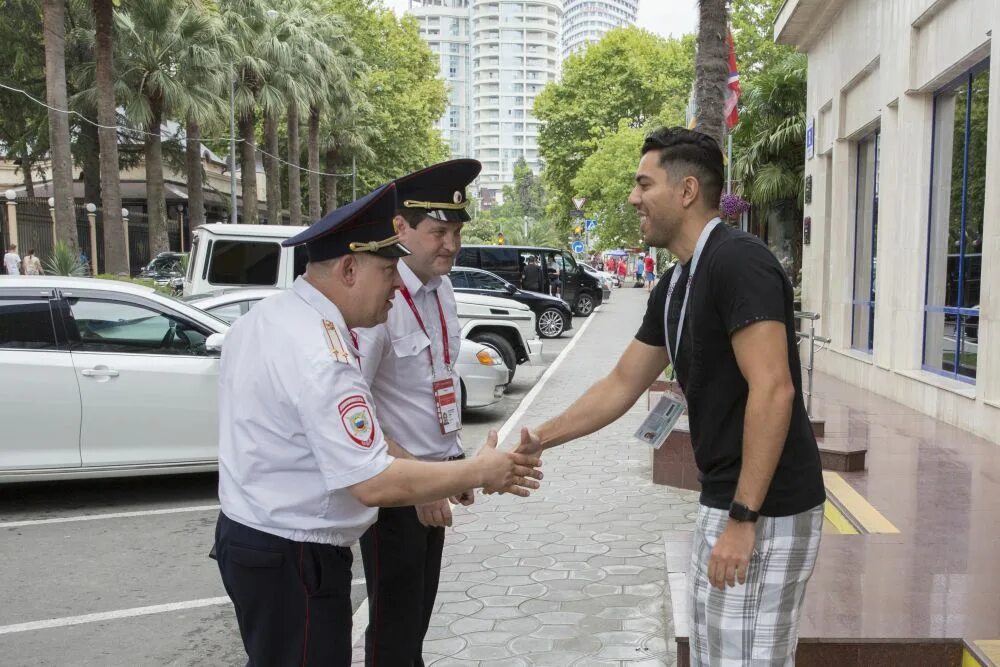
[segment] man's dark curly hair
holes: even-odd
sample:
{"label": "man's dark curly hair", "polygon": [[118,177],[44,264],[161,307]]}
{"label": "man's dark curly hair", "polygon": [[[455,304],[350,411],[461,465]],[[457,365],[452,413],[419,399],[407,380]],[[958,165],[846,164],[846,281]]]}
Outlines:
{"label": "man's dark curly hair", "polygon": [[695,177],[698,181],[704,202],[712,209],[718,208],[724,181],[724,170],[722,153],[716,141],[703,133],[679,127],[659,127],[646,136],[641,151],[642,155],[655,150],[660,151],[659,165],[675,180],[689,176]]}

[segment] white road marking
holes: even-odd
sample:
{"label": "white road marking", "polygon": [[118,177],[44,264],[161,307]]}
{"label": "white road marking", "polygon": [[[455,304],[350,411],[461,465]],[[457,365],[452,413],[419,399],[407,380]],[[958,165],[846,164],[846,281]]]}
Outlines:
{"label": "white road marking", "polygon": [[152,510],[84,515],[66,517],[8,522],[0,523],[0,529],[7,528],[15,528],[29,526],[109,519],[159,515],[190,512],[218,511],[221,506],[216,505],[190,506]]}
{"label": "white road marking", "polygon": [[602,308],[598,305],[583,325],[575,334],[570,342],[560,353],[534,386],[522,400],[518,407],[505,422],[498,433],[498,444],[502,445],[513,429],[518,423],[544,386],[568,355],[568,354],[582,337],[584,333],[594,319],[594,315]]}
{"label": "white road marking", "polygon": [[228,596],[219,597],[140,607],[74,616],[63,617],[4,626],[0,626],[0,635],[55,628],[112,620],[212,606],[229,604],[230,600]]}
{"label": "white road marking", "polygon": [[362,639],[367,628],[367,623],[369,606],[367,598],[362,600],[360,605],[353,615],[352,620],[352,646],[357,646]]}

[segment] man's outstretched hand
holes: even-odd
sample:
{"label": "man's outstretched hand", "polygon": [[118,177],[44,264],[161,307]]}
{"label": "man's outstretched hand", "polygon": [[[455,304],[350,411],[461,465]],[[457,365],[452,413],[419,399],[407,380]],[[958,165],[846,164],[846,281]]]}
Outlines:
{"label": "man's outstretched hand", "polygon": [[537,455],[513,451],[504,452],[497,450],[497,432],[491,429],[486,442],[476,455],[476,459],[480,464],[483,472],[482,485],[486,493],[510,493],[524,497],[530,496],[530,490],[539,488],[539,481],[543,476],[540,470],[541,460]]}
{"label": "man's outstretched hand", "polygon": [[518,445],[514,450],[516,453],[525,454],[533,456],[540,456],[543,449],[540,439],[536,432],[531,431],[528,427],[522,427],[520,433],[520,441]]}

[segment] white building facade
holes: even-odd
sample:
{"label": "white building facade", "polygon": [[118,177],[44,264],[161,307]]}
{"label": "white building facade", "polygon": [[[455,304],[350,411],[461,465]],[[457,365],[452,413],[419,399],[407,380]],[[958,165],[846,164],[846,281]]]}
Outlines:
{"label": "white building facade", "polygon": [[563,59],[574,53],[581,51],[589,44],[599,41],[607,32],[618,27],[634,25],[637,18],[639,0],[566,0],[564,4],[562,46]]}
{"label": "white building facade", "polygon": [[449,106],[439,125],[450,145],[454,157],[473,157],[484,163],[479,182],[480,194],[485,202],[493,198],[513,179],[513,167],[522,156],[537,174],[540,168],[537,145],[539,123],[532,113],[534,99],[546,84],[557,79],[561,61],[560,50],[562,0],[411,0],[410,12],[418,18],[421,34],[441,59],[441,72],[450,87]]}
{"label": "white building facade", "polygon": [[448,105],[443,116],[436,123],[455,158],[472,156],[471,126],[472,120],[472,86],[470,24],[471,11],[470,0],[410,0],[409,12],[417,18],[421,35],[438,57],[441,75],[447,82],[449,90]]}
{"label": "white building facade", "polygon": [[806,193],[802,280],[803,309],[820,313],[819,332],[833,340],[817,357],[816,368],[992,440],[1000,441],[1000,86],[1000,43],[991,40],[1000,16],[1000,0],[787,0],[775,24],[776,39],[808,54]]}

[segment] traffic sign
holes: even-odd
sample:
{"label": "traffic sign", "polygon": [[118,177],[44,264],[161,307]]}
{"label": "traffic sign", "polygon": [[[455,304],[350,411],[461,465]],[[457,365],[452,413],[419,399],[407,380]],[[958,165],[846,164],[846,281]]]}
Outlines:
{"label": "traffic sign", "polygon": [[572,248],[575,253],[583,253],[585,250],[585,244],[581,241],[576,241],[572,244]]}
{"label": "traffic sign", "polygon": [[585,228],[587,231],[591,231],[595,229],[597,225],[597,221],[594,219],[585,219]]}
{"label": "traffic sign", "polygon": [[582,218],[584,216],[584,212],[582,210],[578,208],[579,209],[573,209],[571,212],[571,216],[574,217],[578,217]]}
{"label": "traffic sign", "polygon": [[582,209],[587,201],[585,197],[577,197],[572,199],[575,209]]}

